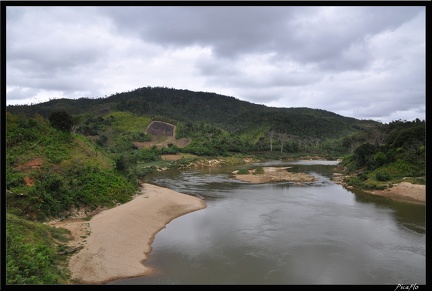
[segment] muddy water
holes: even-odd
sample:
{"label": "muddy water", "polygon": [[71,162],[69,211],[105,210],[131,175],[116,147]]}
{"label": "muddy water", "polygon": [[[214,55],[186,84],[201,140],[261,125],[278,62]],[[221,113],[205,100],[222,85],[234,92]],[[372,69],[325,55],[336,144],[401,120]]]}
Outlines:
{"label": "muddy water", "polygon": [[155,275],[130,279],[117,280],[110,283],[119,285],[224,284],[268,285],[275,284],[374,284],[405,285],[426,283],[426,238],[425,205],[398,201],[348,190],[330,181],[336,162],[314,161],[299,161],[291,162],[272,161],[251,166],[293,166],[292,170],[309,173],[317,177],[317,181],[299,187],[291,183],[251,184],[235,180],[230,173],[237,168],[229,168],[166,172],[152,178],[152,183],[180,192],[201,197],[207,202],[207,208],[183,216],[174,220],[158,233],[152,245],[153,250],[145,264],[155,269]]}

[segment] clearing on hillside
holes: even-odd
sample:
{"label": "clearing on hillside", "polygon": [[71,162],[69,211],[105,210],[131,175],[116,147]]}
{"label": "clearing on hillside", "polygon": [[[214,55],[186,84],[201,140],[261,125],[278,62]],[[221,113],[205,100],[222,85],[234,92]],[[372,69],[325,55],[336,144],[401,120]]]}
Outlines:
{"label": "clearing on hillside", "polygon": [[152,140],[149,142],[132,142],[138,148],[144,147],[149,148],[153,146],[157,146],[158,148],[167,147],[170,143],[178,147],[183,148],[192,141],[185,138],[179,139],[175,139],[175,135],[176,127],[175,125],[160,121],[152,121],[148,126],[144,133],[150,134],[152,136]]}

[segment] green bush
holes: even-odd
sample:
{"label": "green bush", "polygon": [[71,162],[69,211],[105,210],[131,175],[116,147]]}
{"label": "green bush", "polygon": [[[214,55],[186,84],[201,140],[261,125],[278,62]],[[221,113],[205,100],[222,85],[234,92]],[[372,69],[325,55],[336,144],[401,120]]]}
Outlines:
{"label": "green bush", "polygon": [[360,178],[356,177],[349,177],[345,179],[344,178],[344,183],[345,182],[350,186],[357,187],[361,187],[363,186],[363,182]]}
{"label": "green bush", "polygon": [[248,174],[249,174],[249,171],[247,169],[243,168],[242,168],[238,170],[237,174],[241,175]]}
{"label": "green bush", "polygon": [[392,177],[391,176],[388,172],[384,170],[380,170],[375,173],[375,177],[377,181],[387,181],[391,180]]}
{"label": "green bush", "polygon": [[108,141],[108,137],[105,135],[101,135],[101,137],[100,135],[96,141],[96,145],[97,144],[100,146],[105,146],[106,142]]}
{"label": "green bush", "polygon": [[387,155],[380,151],[374,155],[374,167],[377,168],[383,165],[387,162]]}
{"label": "green bush", "polygon": [[59,111],[61,112],[54,112],[49,116],[49,120],[52,126],[57,129],[64,132],[70,132],[71,129],[74,124],[74,121],[71,115],[64,111]]}
{"label": "green bush", "polygon": [[149,174],[157,172],[157,167],[153,165],[151,166],[144,166],[138,165],[136,168],[136,169],[135,173],[137,177],[142,178]]}
{"label": "green bush", "polygon": [[254,172],[254,174],[264,174],[264,170],[263,167],[257,167]]}
{"label": "green bush", "polygon": [[357,177],[362,181],[364,181],[368,179],[368,177],[366,173],[363,172],[358,174],[357,173]]}
{"label": "green bush", "polygon": [[25,174],[22,173],[14,170],[9,167],[7,168],[6,169],[6,189],[11,189],[25,185],[25,181],[24,180]]}
{"label": "green bush", "polygon": [[66,257],[62,257],[57,254],[55,244],[52,238],[53,231],[51,227],[42,224],[38,224],[21,219],[13,215],[7,214],[6,219],[6,284],[13,285],[65,284],[69,277],[68,269],[60,267],[66,265]]}
{"label": "green bush", "polygon": [[159,154],[157,149],[151,150],[153,149],[148,149],[143,148],[136,150],[134,153],[134,157],[135,157],[137,161],[144,162],[148,162],[161,160],[161,158]]}
{"label": "green bush", "polygon": [[363,187],[364,189],[373,190],[383,190],[387,187],[384,185],[382,185],[376,182],[377,181],[372,181],[368,180],[363,183]]}

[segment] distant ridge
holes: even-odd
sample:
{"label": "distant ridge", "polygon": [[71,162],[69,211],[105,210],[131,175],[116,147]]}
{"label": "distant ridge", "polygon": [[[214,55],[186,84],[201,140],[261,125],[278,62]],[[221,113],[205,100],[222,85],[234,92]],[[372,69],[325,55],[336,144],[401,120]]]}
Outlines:
{"label": "distant ridge", "polygon": [[212,124],[222,129],[238,134],[249,132],[261,127],[296,136],[306,136],[316,138],[335,138],[343,136],[352,132],[376,126],[378,122],[371,120],[360,120],[350,117],[346,117],[325,110],[306,108],[287,108],[269,107],[240,100],[236,98],[208,92],[196,92],[188,90],[162,87],[144,87],[127,92],[117,93],[105,98],[54,99],[47,102],[31,105],[23,105],[7,106],[6,110],[14,114],[23,114],[30,117],[37,113],[46,118],[54,111],[65,111],[72,115],[90,114],[94,116],[102,116],[115,111],[122,111],[149,116],[154,120],[161,120],[174,124],[178,122],[195,124],[200,123]]}

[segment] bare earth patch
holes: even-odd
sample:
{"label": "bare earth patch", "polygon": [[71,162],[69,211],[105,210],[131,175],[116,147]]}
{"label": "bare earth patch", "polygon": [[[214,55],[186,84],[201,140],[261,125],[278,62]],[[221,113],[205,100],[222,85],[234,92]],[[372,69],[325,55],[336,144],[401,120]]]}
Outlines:
{"label": "bare earth patch", "polygon": [[162,155],[162,159],[166,161],[172,161],[181,159],[183,157],[182,155],[174,154],[168,154],[166,155]]}

